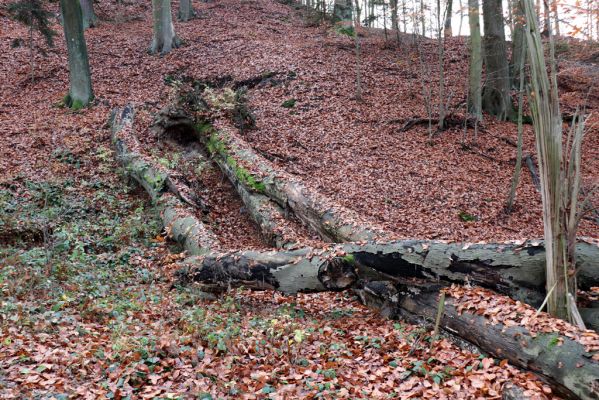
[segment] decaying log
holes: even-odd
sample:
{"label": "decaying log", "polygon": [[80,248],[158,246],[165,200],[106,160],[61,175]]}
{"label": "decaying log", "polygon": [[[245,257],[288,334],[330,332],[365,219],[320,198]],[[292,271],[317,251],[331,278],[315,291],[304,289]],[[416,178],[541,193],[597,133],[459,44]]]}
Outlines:
{"label": "decaying log", "polygon": [[[441,323],[444,329],[476,345],[484,351],[500,359],[507,359],[513,365],[536,373],[550,384],[556,393],[564,398],[599,399],[599,362],[593,360],[581,344],[560,333],[531,335],[526,328],[518,325],[509,327],[499,324],[493,324],[488,318],[467,312],[459,313],[455,307],[452,299],[448,297]],[[398,302],[399,315],[409,320],[417,320],[422,316],[431,320],[435,318],[438,292],[424,292],[403,296]]]}
{"label": "decaying log", "polygon": [[382,239],[388,236],[383,230],[368,224],[359,223],[360,217],[354,212],[334,204],[323,196],[307,187],[289,174],[274,168],[270,162],[259,155],[232,130],[214,129],[209,124],[199,126],[196,130],[198,138],[206,147],[220,167],[226,171],[227,175],[236,177],[236,181],[248,192],[266,195],[285,210],[290,210],[307,226],[317,233],[324,240],[335,242],[344,242]]}
{"label": "decaying log", "polygon": [[176,240],[181,243],[190,255],[197,255],[206,253],[209,249],[217,249],[219,245],[217,237],[196,217],[194,209],[184,204],[181,198],[182,190],[176,190],[174,195],[168,192],[169,186],[174,185],[166,169],[154,163],[143,156],[140,150],[140,145],[133,132],[134,111],[132,107],[128,105],[121,110],[115,110],[111,116],[112,140],[115,149],[117,161],[122,165],[128,175],[138,182],[150,196],[152,200],[161,210],[162,221],[168,233]]}
{"label": "decaying log", "polygon": [[343,289],[351,286],[356,281],[356,275],[352,264],[341,257],[332,257],[331,253],[321,254],[308,248],[285,251],[241,251],[226,253],[213,252],[199,257],[188,257],[184,263],[185,267],[178,272],[180,280],[235,286],[243,285],[247,287],[275,289],[287,293],[295,293],[301,291],[317,291]]}
{"label": "decaying log", "polygon": [[[447,285],[453,283],[470,283],[487,288],[534,306],[540,305],[545,295],[544,281],[545,283],[544,249],[542,241],[530,241],[519,244],[465,244],[434,241],[405,240],[382,243],[349,243],[333,245],[321,249],[305,248],[293,251],[294,262],[304,259],[311,263],[313,255],[317,255],[320,261],[343,257],[347,264],[351,264],[356,274],[356,279],[375,280],[398,280],[416,278]],[[577,244],[577,260],[579,267],[579,283],[582,289],[599,285],[599,245],[582,241]],[[319,274],[323,287],[343,289],[349,287],[353,282],[346,281],[340,282],[338,276],[328,276],[325,272],[327,267],[320,263],[316,263],[321,270],[310,272],[314,275]],[[316,289],[312,287],[302,288],[300,284],[294,283],[295,291]],[[283,252],[274,253],[270,252],[270,256],[280,255],[287,258],[287,253]],[[276,288],[290,286],[280,281]],[[202,262],[197,265],[198,270],[205,268]],[[219,280],[214,276],[213,281]]]}
{"label": "decaying log", "polygon": [[540,182],[540,178],[539,177],[531,155],[529,154],[524,157],[524,160],[529,170],[531,177],[533,183],[537,191],[541,190]]}
{"label": "decaying log", "polygon": [[[254,190],[248,189],[243,183],[243,178],[248,178],[236,166],[226,162],[221,158],[214,158],[216,163],[235,188],[245,206],[246,210],[259,227],[263,238],[267,243],[277,248],[287,248],[295,246],[295,239],[298,235],[291,230],[284,210],[267,196]],[[194,132],[194,124],[192,119],[181,109],[174,107],[167,107],[159,112],[155,117],[153,123],[153,128],[159,136],[171,138],[183,144],[189,143],[197,138],[190,132]],[[182,199],[187,201],[187,196]]]}

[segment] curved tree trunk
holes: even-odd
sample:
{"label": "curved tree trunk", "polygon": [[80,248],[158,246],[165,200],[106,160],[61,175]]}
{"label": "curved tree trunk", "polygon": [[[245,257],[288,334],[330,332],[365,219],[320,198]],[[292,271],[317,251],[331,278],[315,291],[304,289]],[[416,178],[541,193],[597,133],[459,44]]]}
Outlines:
{"label": "curved tree trunk", "polygon": [[486,68],[486,82],[483,89],[482,100],[482,106],[484,110],[501,120],[505,120],[512,116],[513,110],[510,94],[511,84],[509,74],[509,66],[507,56],[505,40],[504,25],[502,4],[502,0],[483,0],[484,35],[483,42]]}
{"label": "curved tree trunk", "polygon": [[171,4],[171,0],[152,0],[153,14],[153,39],[149,50],[151,54],[159,53],[162,55],[169,53],[174,48],[178,47],[179,43],[175,33],[172,19]]}
{"label": "curved tree trunk", "polygon": [[93,0],[80,0],[81,7],[82,11],[83,21],[83,28],[86,29],[97,26],[98,19],[94,12],[93,5]]}
{"label": "curved tree trunk", "polygon": [[69,69],[69,92],[65,102],[66,105],[75,109],[79,109],[86,106],[92,101],[94,97],[92,87],[90,70],[86,44],[83,31],[83,27],[82,14],[79,0],[60,0],[61,11],[63,18],[63,28],[67,45]]}

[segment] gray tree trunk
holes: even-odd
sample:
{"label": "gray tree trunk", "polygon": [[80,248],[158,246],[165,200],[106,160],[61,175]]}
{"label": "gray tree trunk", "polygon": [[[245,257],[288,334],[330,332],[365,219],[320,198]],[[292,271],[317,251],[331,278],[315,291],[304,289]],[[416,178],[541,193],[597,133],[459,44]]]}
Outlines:
{"label": "gray tree trunk", "polygon": [[481,80],[482,76],[481,32],[480,34],[479,0],[468,0],[468,12],[470,31],[470,43],[469,88],[469,112],[475,116],[479,121],[482,120]]}
{"label": "gray tree trunk", "polygon": [[398,0],[390,0],[391,16],[391,25],[392,30],[399,30],[398,17]]}
{"label": "gray tree trunk", "polygon": [[526,54],[526,40],[524,32],[525,18],[523,6],[521,0],[514,0],[511,5],[513,12],[513,22],[514,28],[512,42],[512,59],[511,66],[512,85],[517,86],[519,81],[520,67],[523,61],[522,59]]}
{"label": "gray tree trunk", "polygon": [[152,0],[153,14],[153,39],[149,50],[151,54],[159,53],[162,55],[169,53],[174,48],[178,47],[178,40],[175,33],[172,19],[171,4],[171,0]]}
{"label": "gray tree trunk", "polygon": [[63,18],[63,26],[68,53],[69,73],[70,84],[69,93],[64,104],[75,109],[79,109],[89,104],[94,97],[93,93],[89,63],[86,45],[83,30],[82,13],[79,0],[60,0],[61,11]]}
{"label": "gray tree trunk", "polygon": [[94,12],[93,5],[93,0],[80,0],[81,7],[82,11],[83,21],[83,28],[86,29],[97,26],[98,19]]}
{"label": "gray tree trunk", "polygon": [[452,32],[452,28],[451,21],[452,23],[452,18],[453,0],[448,0],[447,3],[446,13],[445,17],[444,26],[444,37],[451,37],[453,33]]}
{"label": "gray tree trunk", "polygon": [[486,82],[483,89],[482,100],[483,109],[501,120],[505,120],[512,116],[513,110],[510,94],[511,84],[509,74],[509,67],[506,50],[502,4],[502,0],[485,0],[483,3],[484,37],[483,43],[486,68]]}
{"label": "gray tree trunk", "polygon": [[192,0],[180,0],[179,3],[178,17],[179,21],[183,21],[183,22],[187,21],[191,19],[195,16],[195,13],[192,6]]}

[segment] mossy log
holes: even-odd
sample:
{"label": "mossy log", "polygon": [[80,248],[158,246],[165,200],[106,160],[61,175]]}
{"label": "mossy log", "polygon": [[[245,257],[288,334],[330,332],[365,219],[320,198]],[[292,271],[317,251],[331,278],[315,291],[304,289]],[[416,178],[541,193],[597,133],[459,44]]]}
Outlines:
{"label": "mossy log", "polygon": [[[255,185],[248,188],[245,184],[249,176],[233,163],[228,163],[222,158],[218,157],[214,160],[225,175],[233,185],[244,204],[247,211],[260,229],[263,239],[269,244],[277,248],[287,248],[295,246],[297,234],[290,225],[284,210],[267,196],[255,190]],[[155,116],[152,126],[159,136],[173,139],[184,145],[188,144],[197,139],[190,132],[194,132],[194,122],[185,110],[175,107],[166,107]]]}
{"label": "mossy log", "polygon": [[[128,105],[121,110],[115,110],[111,116],[112,140],[115,149],[117,161],[122,165],[126,172],[130,176],[142,186],[150,196],[153,202],[160,208],[163,224],[169,235],[182,244],[185,250],[191,255],[203,254],[212,249],[218,249],[219,243],[216,237],[197,217],[196,209],[185,204],[181,196],[185,191],[175,185],[167,170],[142,155],[140,145],[133,131],[134,109]],[[169,193],[169,187],[174,193]]]}
{"label": "mossy log", "polygon": [[[500,359],[507,359],[514,366],[532,371],[552,386],[555,394],[567,399],[599,399],[599,362],[593,359],[581,344],[559,333],[532,335],[525,327],[517,325],[508,327],[501,324],[492,323],[488,318],[467,312],[459,313],[452,298],[447,298],[440,325],[449,332],[478,346],[482,351]],[[398,295],[397,308],[400,316],[410,320],[419,320],[422,316],[431,321],[435,320],[438,304],[438,290],[428,291],[422,290],[417,293],[413,289],[409,295]],[[388,298],[388,293],[382,292],[382,298]],[[370,288],[370,292],[375,292],[377,288]]]}
{"label": "mossy log", "polygon": [[369,224],[358,222],[361,220],[358,214],[335,204],[315,191],[310,189],[291,175],[275,168],[270,162],[259,155],[231,129],[215,129],[209,124],[199,124],[196,128],[198,138],[206,147],[217,163],[234,182],[238,188],[243,187],[246,191],[267,196],[279,205],[283,210],[293,212],[297,217],[301,221],[315,232],[324,240],[332,242],[346,242],[382,239],[388,237],[384,231]]}

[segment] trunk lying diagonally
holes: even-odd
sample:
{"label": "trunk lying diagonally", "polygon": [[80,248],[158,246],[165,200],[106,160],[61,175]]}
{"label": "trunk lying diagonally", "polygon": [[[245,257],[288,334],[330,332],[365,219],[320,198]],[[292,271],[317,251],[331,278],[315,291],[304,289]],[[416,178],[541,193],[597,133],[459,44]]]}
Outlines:
{"label": "trunk lying diagonally", "polygon": [[[513,365],[536,373],[553,388],[555,394],[567,399],[599,399],[599,362],[596,358],[597,351],[587,352],[582,344],[558,332],[532,335],[525,327],[518,325],[509,327],[498,323],[494,323],[488,318],[468,312],[459,313],[455,305],[456,300],[450,297],[446,301],[440,325],[447,331],[474,344],[487,353],[499,359],[507,359]],[[387,309],[395,312],[394,316],[398,316],[413,322],[422,323],[422,317],[429,321],[435,321],[438,305],[439,285],[429,284],[420,285],[412,283],[408,286],[402,285],[398,288],[386,282],[369,282],[357,290],[364,303],[370,307]]]}
{"label": "trunk lying diagonally", "polygon": [[[186,198],[183,191],[177,189],[165,168],[161,167],[142,155],[140,145],[133,132],[134,111],[131,106],[127,106],[120,110],[116,109],[111,117],[112,141],[115,149],[117,161],[122,165],[126,172],[130,176],[144,188],[154,202],[160,208],[163,223],[170,235],[176,240],[182,244],[189,254],[198,255],[219,247],[218,239],[196,216],[195,210],[190,206],[185,204]],[[169,187],[175,194],[169,193]]]}
{"label": "trunk lying diagonally", "polygon": [[323,196],[307,187],[285,172],[278,170],[268,161],[259,155],[232,130],[217,130],[208,124],[198,126],[196,130],[198,138],[206,147],[217,163],[234,182],[237,186],[241,185],[247,191],[266,195],[284,209],[291,211],[307,226],[317,233],[324,240],[335,242],[347,242],[368,240],[383,239],[388,236],[383,230],[368,224],[360,223],[360,216],[352,211],[333,204]]}

